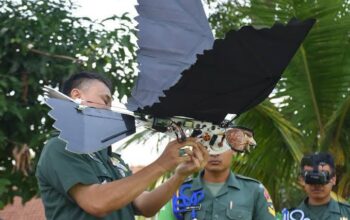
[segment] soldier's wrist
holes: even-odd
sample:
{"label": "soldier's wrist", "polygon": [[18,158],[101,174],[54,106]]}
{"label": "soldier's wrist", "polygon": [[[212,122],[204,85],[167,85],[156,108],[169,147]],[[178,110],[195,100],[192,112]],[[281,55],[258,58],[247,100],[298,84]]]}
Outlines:
{"label": "soldier's wrist", "polygon": [[186,179],[190,174],[187,174],[179,172],[175,172],[173,176],[175,178],[181,182],[185,181]]}

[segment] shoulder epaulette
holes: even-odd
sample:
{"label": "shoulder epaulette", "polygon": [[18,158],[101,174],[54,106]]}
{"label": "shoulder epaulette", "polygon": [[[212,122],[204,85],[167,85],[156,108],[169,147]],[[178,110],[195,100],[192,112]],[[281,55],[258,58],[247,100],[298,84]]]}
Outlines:
{"label": "shoulder epaulette", "polygon": [[234,175],[239,179],[247,180],[250,181],[255,182],[259,184],[261,184],[261,182],[253,178],[240,175],[236,174]]}
{"label": "shoulder epaulette", "polygon": [[121,154],[116,152],[112,152],[111,155],[113,157],[115,157],[120,158],[121,156]]}
{"label": "shoulder epaulette", "polygon": [[345,206],[349,208],[350,208],[350,204],[345,202],[341,202],[339,201],[338,203],[343,206]]}

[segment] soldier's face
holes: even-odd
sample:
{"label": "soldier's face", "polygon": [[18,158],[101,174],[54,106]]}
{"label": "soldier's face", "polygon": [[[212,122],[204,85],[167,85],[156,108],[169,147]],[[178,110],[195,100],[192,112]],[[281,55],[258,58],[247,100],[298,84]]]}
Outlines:
{"label": "soldier's face", "polygon": [[[327,198],[329,198],[333,185],[335,185],[336,181],[336,177],[332,177],[329,183],[323,185],[317,184],[308,184],[303,180],[301,180],[304,187],[304,189],[310,199],[318,201],[321,200],[327,200]],[[326,171],[330,173],[331,173],[331,169],[329,165],[327,164],[326,164],[322,166],[320,164],[319,169],[319,171]],[[304,166],[304,171],[312,171],[314,167],[310,166]]]}
{"label": "soldier's face", "polygon": [[208,171],[216,172],[220,172],[225,171],[230,169],[232,158],[235,153],[234,151],[230,150],[228,150],[223,153],[215,155],[210,155],[208,162],[205,168]]}
{"label": "soldier's face", "polygon": [[71,92],[71,96],[73,99],[78,98],[83,100],[83,104],[91,107],[100,108],[110,108],[112,99],[111,93],[108,87],[103,83],[97,80],[91,80],[87,82],[86,82],[78,89],[79,88],[74,88]]}

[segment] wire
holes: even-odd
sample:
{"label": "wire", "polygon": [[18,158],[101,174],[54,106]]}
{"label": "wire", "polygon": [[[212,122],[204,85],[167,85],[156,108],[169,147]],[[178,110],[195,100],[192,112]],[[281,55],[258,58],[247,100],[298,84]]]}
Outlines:
{"label": "wire", "polygon": [[172,120],[170,125],[173,129],[176,136],[178,142],[181,143],[185,141],[186,139],[186,135],[182,128],[180,127],[182,126],[180,126],[173,121]]}

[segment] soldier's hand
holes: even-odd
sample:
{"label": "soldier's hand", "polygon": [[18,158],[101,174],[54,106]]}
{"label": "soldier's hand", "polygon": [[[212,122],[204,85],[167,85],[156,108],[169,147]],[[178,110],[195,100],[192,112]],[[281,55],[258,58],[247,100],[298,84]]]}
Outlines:
{"label": "soldier's hand", "polygon": [[190,157],[190,160],[184,162],[178,165],[176,169],[176,174],[187,177],[187,176],[204,168],[207,163],[209,156],[208,152],[202,144],[198,143],[196,148],[194,146],[192,150],[188,152],[188,156]]}
{"label": "soldier's hand", "polygon": [[[197,143],[195,138],[189,138],[184,142],[180,143],[176,140],[169,142],[165,149],[158,159],[155,162],[165,170],[167,171],[171,171],[175,169],[180,163],[193,161],[193,157],[201,157],[196,155],[200,154],[197,152],[201,152],[203,151],[199,148],[203,148],[203,146],[200,146],[200,143]],[[202,159],[197,159],[196,158],[195,163],[202,164]],[[184,149],[185,146],[189,146],[193,149],[191,150],[188,148]]]}

